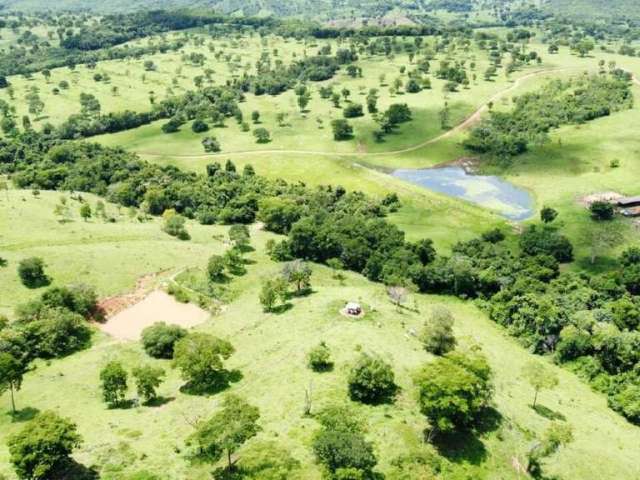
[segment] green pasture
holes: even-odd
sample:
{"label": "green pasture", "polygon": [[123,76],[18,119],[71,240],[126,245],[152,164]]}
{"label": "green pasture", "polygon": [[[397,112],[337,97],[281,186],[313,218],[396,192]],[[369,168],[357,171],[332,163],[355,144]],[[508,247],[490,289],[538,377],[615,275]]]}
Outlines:
{"label": "green pasture", "polygon": [[[310,452],[310,441],[318,423],[302,415],[305,390],[311,387],[313,412],[330,403],[348,401],[345,376],[360,351],[377,352],[393,364],[400,391],[395,404],[370,407],[352,404],[366,418],[368,438],[374,442],[381,472],[388,472],[394,457],[420,448],[425,419],[419,414],[411,375],[431,357],[423,351],[414,335],[434,306],[444,304],[456,314],[455,332],[463,346],[481,344],[495,373],[495,407],[500,419],[488,432],[457,438],[457,447],[441,445],[440,453],[448,459],[443,476],[448,479],[518,479],[512,465],[515,457],[523,460],[523,455],[550,421],[529,408],[534,392],[519,376],[519,371],[533,357],[471,304],[439,296],[411,295],[404,309],[398,310],[390,302],[383,287],[346,271],[341,281],[326,267],[314,266],[312,295],[291,300],[292,307],[283,314],[265,314],[257,301],[261,280],[275,276],[281,268],[266,258],[263,245],[272,235],[252,228],[252,251],[247,273],[230,281],[237,297],[218,314],[198,329],[229,339],[237,349],[227,367],[240,370],[243,376],[227,390],[241,395],[260,408],[262,432],[239,455],[263,441],[276,442],[300,462],[300,470],[290,478],[320,479],[320,472]],[[38,411],[52,409],[75,420],[85,441],[75,458],[86,465],[96,465],[104,479],[117,479],[142,468],[176,479],[209,479],[210,467],[190,463],[185,457],[184,440],[192,430],[192,422],[214,412],[222,394],[207,398],[180,393],[181,379],[167,362],[148,359],[137,342],[118,342],[96,332],[93,347],[64,359],[40,363],[26,378],[16,400],[21,411],[17,421],[11,423],[8,395],[0,397],[0,473],[13,480],[4,439]],[[76,217],[71,223],[58,224],[51,211],[58,195],[44,192],[38,200],[25,191],[9,191],[11,206],[3,202],[0,211],[12,221],[1,223],[2,253],[8,252],[9,266],[0,272],[4,288],[3,307],[6,311],[39,293],[19,286],[14,264],[22,255],[43,254],[56,284],[85,280],[96,285],[101,295],[132,288],[136,276],[166,268],[203,267],[209,254],[223,250],[219,236],[225,228],[187,226],[195,239],[184,243],[163,234],[157,222],[138,224],[118,217],[117,223],[83,222]],[[640,452],[640,432],[608,408],[604,397],[591,391],[571,373],[552,366],[561,378],[557,389],[540,394],[540,402],[555,416],[565,418],[575,429],[575,441],[549,460],[545,473],[565,479],[602,478],[634,478],[640,474],[636,459]],[[102,364],[117,358],[130,368],[141,363],[160,363],[167,371],[167,379],[159,391],[166,401],[162,406],[108,410],[101,400],[97,377]],[[305,365],[305,353],[323,339],[329,344],[337,367],[330,373],[314,374]],[[368,314],[361,320],[349,320],[338,313],[346,301],[361,301]],[[22,227],[16,216],[33,218]],[[144,257],[143,250],[149,250],[154,257]],[[107,207],[116,216],[115,206]]]}

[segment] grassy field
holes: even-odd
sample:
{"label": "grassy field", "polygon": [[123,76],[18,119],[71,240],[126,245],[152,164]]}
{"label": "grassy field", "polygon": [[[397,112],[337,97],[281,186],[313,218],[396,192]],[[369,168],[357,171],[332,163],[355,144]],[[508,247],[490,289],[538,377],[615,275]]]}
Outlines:
{"label": "grassy field", "polygon": [[[531,356],[469,303],[436,296],[412,295],[405,309],[398,311],[389,301],[382,286],[370,283],[358,275],[346,273],[344,280],[335,279],[329,269],[314,265],[313,294],[293,300],[291,309],[281,314],[264,314],[257,300],[260,280],[275,275],[280,268],[264,256],[264,243],[273,235],[252,229],[254,250],[247,274],[232,281],[235,298],[223,311],[198,329],[230,339],[237,351],[227,365],[242,372],[242,378],[229,388],[260,408],[262,432],[245,449],[259,448],[263,441],[276,442],[300,462],[300,469],[289,478],[320,479],[320,473],[310,453],[310,439],[318,424],[312,419],[303,417],[304,390],[312,383],[314,411],[327,404],[347,401],[345,374],[360,351],[378,352],[392,362],[401,391],[393,406],[354,406],[366,417],[369,438],[375,443],[381,472],[389,472],[394,457],[419,448],[425,421],[418,413],[411,376],[430,357],[408,332],[419,329],[430,309],[443,303],[456,314],[456,334],[463,345],[481,344],[495,373],[496,394],[495,407],[502,419],[492,428],[477,437],[456,438],[457,446],[440,444],[440,453],[447,459],[443,479],[517,479],[511,465],[514,457],[521,458],[534,438],[550,422],[529,407],[534,392],[517,374]],[[38,363],[17,396],[21,420],[11,423],[7,394],[0,399],[0,473],[12,477],[3,440],[36,412],[50,408],[75,420],[86,442],[75,457],[85,465],[97,465],[104,479],[116,479],[143,468],[177,479],[209,479],[208,467],[191,464],[184,456],[184,439],[192,430],[192,420],[212,413],[221,395],[208,398],[180,393],[180,376],[165,363],[147,358],[138,343],[120,343],[96,332],[93,347],[65,359]],[[140,224],[120,219],[114,224],[95,221],[58,224],[51,211],[58,194],[44,193],[36,200],[29,192],[10,191],[11,206],[2,205],[0,212],[13,215],[1,226],[2,251],[8,253],[9,267],[0,270],[5,311],[39,293],[19,286],[14,263],[23,256],[35,254],[46,256],[54,284],[83,281],[96,284],[101,296],[132,288],[136,276],[167,268],[203,265],[207,256],[225,247],[211,236],[224,233],[224,227],[188,227],[195,240],[182,243],[163,234],[156,222]],[[640,470],[635,460],[640,453],[640,432],[606,407],[606,401],[565,370],[556,369],[561,381],[557,389],[541,394],[540,403],[565,419],[575,428],[575,441],[550,460],[546,472],[564,479],[601,478],[637,478]],[[159,393],[168,400],[162,406],[107,410],[100,397],[97,378],[102,364],[111,359],[120,359],[128,366],[154,362],[165,366],[168,376]],[[331,347],[337,367],[330,373],[314,374],[305,367],[305,353],[322,339]],[[338,313],[345,301],[361,301],[368,313],[363,320],[348,320]],[[34,219],[20,231],[15,215]],[[145,257],[143,251],[153,251],[153,259]],[[585,462],[585,458],[598,458],[598,462]]]}

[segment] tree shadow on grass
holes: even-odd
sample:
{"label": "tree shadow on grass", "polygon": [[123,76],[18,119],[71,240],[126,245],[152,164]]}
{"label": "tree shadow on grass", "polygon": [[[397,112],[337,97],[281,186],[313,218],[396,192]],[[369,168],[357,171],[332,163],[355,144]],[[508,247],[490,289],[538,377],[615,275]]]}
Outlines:
{"label": "tree shadow on grass", "polygon": [[31,407],[26,407],[22,409],[15,412],[12,416],[12,422],[26,422],[32,420],[40,411],[39,409]]}
{"label": "tree shadow on grass", "polygon": [[434,438],[433,443],[439,453],[453,463],[469,463],[473,465],[481,465],[487,458],[487,452],[484,445],[472,432],[468,431],[469,432],[441,433]]}
{"label": "tree shadow on grass", "polygon": [[293,304],[289,302],[285,303],[271,308],[269,312],[273,314],[278,315],[285,313],[291,309],[293,308]]}
{"label": "tree shadow on grass", "polygon": [[474,427],[474,431],[480,435],[495,431],[502,425],[503,418],[499,411],[490,407],[485,409],[479,417]]}
{"label": "tree shadow on grass", "polygon": [[242,372],[236,369],[234,370],[224,370],[220,372],[216,379],[207,385],[201,385],[193,384],[193,382],[189,382],[179,388],[181,392],[189,395],[206,396],[214,395],[222,392],[226,390],[230,387],[230,384],[239,382],[243,377]]}
{"label": "tree shadow on grass", "polygon": [[170,397],[159,396],[149,401],[144,403],[143,405],[149,407],[160,407],[165,405],[175,400],[175,397],[172,396]]}
{"label": "tree shadow on grass", "polygon": [[125,410],[130,409],[138,405],[139,403],[137,399],[126,399],[119,402],[116,404],[110,405],[108,406],[109,410]]}
{"label": "tree shadow on grass", "polygon": [[71,459],[62,470],[51,476],[51,480],[98,480],[100,477],[98,471],[93,467],[88,467],[79,463],[75,460]]}
{"label": "tree shadow on grass", "polygon": [[438,452],[452,462],[457,463],[469,463],[475,465],[479,465],[486,461],[487,457],[487,451],[485,446],[479,438],[482,435],[497,430],[500,426],[502,422],[502,415],[496,410],[492,408],[487,408],[480,416],[475,425],[473,430],[450,433],[439,433],[432,442]]}
{"label": "tree shadow on grass", "polygon": [[557,420],[566,421],[566,417],[562,414],[551,409],[543,405],[538,404],[532,407],[532,408],[536,413],[545,418],[551,420]]}
{"label": "tree shadow on grass", "polygon": [[311,295],[317,292],[310,287],[306,287],[292,292],[288,292],[286,296],[288,298],[286,299],[297,298],[303,298]]}

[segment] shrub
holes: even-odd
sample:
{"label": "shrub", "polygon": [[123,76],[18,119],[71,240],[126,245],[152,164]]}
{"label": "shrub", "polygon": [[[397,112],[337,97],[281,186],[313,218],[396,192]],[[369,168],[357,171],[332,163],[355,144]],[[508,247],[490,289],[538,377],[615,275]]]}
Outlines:
{"label": "shrub", "polygon": [[194,133],[201,133],[205,132],[209,130],[209,126],[204,120],[200,119],[197,119],[193,121],[191,128]]}
{"label": "shrub", "polygon": [[30,257],[20,261],[18,267],[18,274],[23,284],[29,288],[36,288],[47,285],[50,281],[44,270],[45,263],[41,258],[35,257]]}
{"label": "shrub", "polygon": [[210,153],[216,153],[221,151],[221,147],[219,142],[216,137],[212,136],[208,136],[202,140],[202,144],[205,151],[205,152]]}
{"label": "shrub", "polygon": [[599,221],[609,220],[613,219],[615,211],[613,206],[610,202],[604,201],[596,201],[591,204],[589,208],[591,215],[592,219]]}
{"label": "shrub", "polygon": [[363,110],[363,105],[359,104],[352,103],[345,106],[343,110],[343,116],[346,118],[353,118],[360,117],[364,115]]}
{"label": "shrub", "polygon": [[353,128],[346,120],[342,119],[336,119],[331,122],[333,132],[334,140],[338,141],[347,140],[353,137]]}
{"label": "shrub", "polygon": [[329,347],[324,343],[326,342],[322,342],[312,349],[309,353],[307,357],[308,364],[311,369],[317,372],[325,371],[329,370],[333,367],[333,363],[331,360],[331,353]]}
{"label": "shrub", "polygon": [[267,143],[271,141],[270,133],[267,129],[263,127],[259,127],[259,128],[254,129],[253,134],[256,139],[257,143]]}
{"label": "shrub", "polygon": [[169,359],[173,358],[175,343],[187,335],[187,330],[177,325],[168,325],[163,322],[157,322],[142,331],[142,341],[144,349],[149,356],[156,358]]}
{"label": "shrub", "polygon": [[391,366],[385,362],[379,357],[374,355],[362,354],[354,366],[351,370],[348,381],[350,395],[353,400],[360,401],[364,403],[377,403],[387,401],[392,397],[397,388],[394,382],[394,374]]}

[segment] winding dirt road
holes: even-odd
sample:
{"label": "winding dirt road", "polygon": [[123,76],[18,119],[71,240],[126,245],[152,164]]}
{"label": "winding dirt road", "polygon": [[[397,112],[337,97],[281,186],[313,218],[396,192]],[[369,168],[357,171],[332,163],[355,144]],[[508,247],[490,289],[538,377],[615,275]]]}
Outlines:
{"label": "winding dirt road", "polygon": [[[237,155],[291,154],[298,155],[309,155],[343,157],[375,157],[401,154],[411,152],[450,137],[468,128],[478,122],[487,110],[490,103],[494,103],[502,97],[515,90],[524,82],[532,78],[553,73],[575,70],[584,70],[579,67],[568,67],[566,68],[553,68],[535,71],[518,78],[507,88],[496,93],[484,103],[474,112],[458,125],[447,131],[437,136],[412,146],[400,149],[381,152],[334,152],[307,150],[283,149],[249,150],[202,154],[166,154],[154,152],[137,151],[137,154],[143,157],[168,157],[188,159],[196,159],[220,157],[227,157]],[[640,86],[640,81],[634,76],[633,80]]]}

